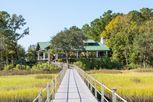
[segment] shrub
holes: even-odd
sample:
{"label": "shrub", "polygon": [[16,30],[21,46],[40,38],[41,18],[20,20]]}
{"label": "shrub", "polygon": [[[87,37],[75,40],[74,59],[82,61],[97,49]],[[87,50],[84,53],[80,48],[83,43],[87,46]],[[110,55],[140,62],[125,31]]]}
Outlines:
{"label": "shrub", "polygon": [[30,70],[31,69],[30,66],[26,66],[26,70]]}
{"label": "shrub", "polygon": [[85,69],[83,62],[79,61],[73,63],[83,69]]}
{"label": "shrub", "polygon": [[4,66],[4,70],[13,70],[14,69],[14,65],[13,64],[9,64]]}
{"label": "shrub", "polygon": [[29,66],[17,64],[15,68],[15,70],[27,70],[27,66],[30,70],[30,67]]}
{"label": "shrub", "polygon": [[64,61],[60,58],[59,57],[58,62],[62,62]]}
{"label": "shrub", "polygon": [[92,69],[106,69],[104,68],[109,69],[115,68],[118,69],[122,68],[122,64],[121,64],[118,62],[113,61],[108,57],[104,57],[102,58],[95,58],[85,59],[81,59],[78,61],[73,64],[75,64],[82,68],[83,69],[87,70]]}
{"label": "shrub", "polygon": [[139,67],[141,67],[137,64],[131,63],[125,66],[127,69],[135,69]]}
{"label": "shrub", "polygon": [[59,71],[61,69],[57,66],[52,64],[46,63],[39,63],[35,65],[32,67],[33,72],[34,71],[47,71],[51,72],[55,71]]}

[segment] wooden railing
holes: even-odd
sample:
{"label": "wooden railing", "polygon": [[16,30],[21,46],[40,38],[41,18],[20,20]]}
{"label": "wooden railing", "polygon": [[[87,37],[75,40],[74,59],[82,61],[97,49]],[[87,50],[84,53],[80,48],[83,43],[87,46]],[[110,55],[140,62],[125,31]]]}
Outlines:
{"label": "wooden railing", "polygon": [[[58,64],[58,66],[62,68],[62,69],[57,76],[53,79],[51,83],[47,83],[46,88],[42,89],[38,94],[33,101],[34,102],[53,102],[53,101],[55,98],[55,92],[56,94],[58,87],[59,89],[59,85],[60,85],[63,78],[67,69],[68,68],[63,66],[65,65],[61,63],[62,64]],[[44,94],[46,95],[43,95]]]}
{"label": "wooden railing", "polygon": [[127,102],[126,100],[116,93],[117,90],[115,88],[111,89],[106,86],[102,83],[98,81],[89,75],[84,71],[80,68],[77,66],[73,65],[72,64],[73,68],[75,68],[82,78],[92,93],[99,102]]}

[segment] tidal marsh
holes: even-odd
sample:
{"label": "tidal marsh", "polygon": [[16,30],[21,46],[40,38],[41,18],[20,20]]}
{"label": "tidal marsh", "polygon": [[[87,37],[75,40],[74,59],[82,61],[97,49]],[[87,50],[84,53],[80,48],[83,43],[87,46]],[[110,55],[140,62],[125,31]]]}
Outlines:
{"label": "tidal marsh", "polygon": [[117,93],[118,93],[130,102],[152,102],[153,100],[153,72],[143,72],[127,71],[119,71],[119,73],[108,73],[111,71],[106,71],[106,69],[103,73],[103,71],[97,72],[99,71],[92,73],[91,71],[90,73],[92,76],[101,82],[102,82],[111,89],[113,88],[117,88]]}
{"label": "tidal marsh", "polygon": [[54,74],[33,74],[31,75],[20,75],[4,76],[0,76],[0,102],[29,102],[33,100],[37,95],[40,90],[46,86],[47,82],[51,82],[52,78],[56,75]]}

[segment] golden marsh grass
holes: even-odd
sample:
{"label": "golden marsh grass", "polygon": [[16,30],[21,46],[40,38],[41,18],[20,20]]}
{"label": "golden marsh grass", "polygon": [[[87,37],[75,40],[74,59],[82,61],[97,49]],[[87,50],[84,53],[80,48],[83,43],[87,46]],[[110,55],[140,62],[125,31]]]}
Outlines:
{"label": "golden marsh grass", "polygon": [[47,82],[51,82],[52,78],[56,75],[46,74],[37,74],[33,75],[20,75],[4,76],[0,76],[0,102],[18,102],[16,101],[25,102],[29,102],[33,100],[37,95],[40,90],[46,86]]}
{"label": "golden marsh grass", "polygon": [[[95,70],[93,74],[90,72],[91,75],[101,82],[102,82],[111,89],[113,88],[117,88],[117,93],[119,93],[119,94],[127,99],[132,102],[140,102],[147,101],[151,102],[151,101],[153,98],[153,72],[143,72],[127,71],[118,71],[122,73],[109,73],[109,71],[106,72],[106,70],[103,72],[104,71],[98,72],[96,74]],[[134,101],[135,100],[137,101]]]}

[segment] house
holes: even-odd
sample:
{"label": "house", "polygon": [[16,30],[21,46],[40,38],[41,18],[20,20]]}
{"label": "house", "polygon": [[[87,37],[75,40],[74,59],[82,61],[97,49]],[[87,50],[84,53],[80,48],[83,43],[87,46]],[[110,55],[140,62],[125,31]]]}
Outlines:
{"label": "house", "polygon": [[[92,54],[92,57],[98,58],[103,56],[108,55],[108,53],[110,50],[105,44],[103,39],[101,39],[101,42],[97,42],[93,40],[89,39],[85,41],[84,40],[84,44],[83,49],[76,49],[73,51],[75,54],[75,58],[80,58],[83,56],[81,56],[82,52],[85,56],[83,57],[89,58],[90,58]],[[38,42],[37,45],[36,49],[37,51],[37,60],[40,61],[50,61],[50,54],[48,48],[49,50],[50,43],[48,42]],[[59,55],[58,54],[57,52],[55,55],[55,59],[57,60]]]}
{"label": "house", "polygon": [[50,53],[48,49],[49,49],[50,43],[48,42],[38,42],[36,46],[37,56],[37,60],[40,61],[50,61]]}
{"label": "house", "polygon": [[84,40],[84,45],[83,50],[76,50],[76,54],[77,52],[76,56],[77,58],[81,57],[78,55],[82,52],[86,53],[86,57],[88,58],[92,56],[89,56],[92,54],[90,53],[95,53],[95,56],[94,57],[98,58],[104,56],[104,55],[108,55],[108,52],[111,50],[105,45],[104,41],[100,42],[97,42],[93,40],[89,39],[85,41]]}

